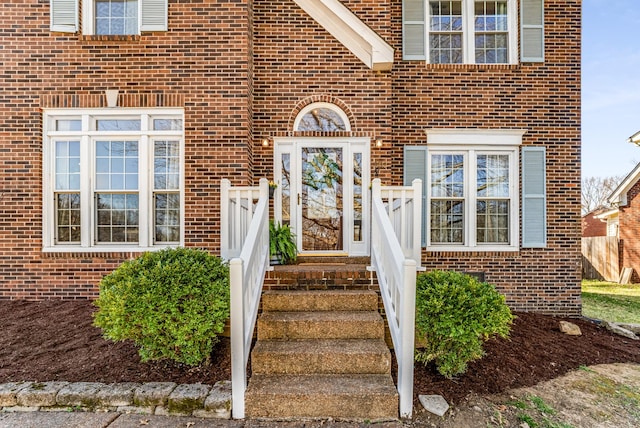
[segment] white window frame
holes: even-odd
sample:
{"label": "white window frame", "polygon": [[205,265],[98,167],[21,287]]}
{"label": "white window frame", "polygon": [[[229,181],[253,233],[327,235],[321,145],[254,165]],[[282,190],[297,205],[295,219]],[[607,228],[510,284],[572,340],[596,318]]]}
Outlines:
{"label": "white window frame", "polygon": [[[184,110],[173,108],[152,108],[148,109],[126,108],[110,108],[106,109],[44,109],[43,117],[43,252],[142,252],[184,245],[185,204],[184,199]],[[95,141],[101,138],[131,139],[139,142],[138,188],[136,192],[139,196],[139,239],[137,243],[96,243],[95,195],[97,191],[95,187]],[[154,158],[153,143],[157,140],[179,141],[179,159],[180,235],[179,242],[154,244],[153,165]],[[55,244],[55,141],[72,140],[80,142],[80,207],[81,239],[80,244]],[[141,131],[96,131],[95,124],[97,119],[141,119]],[[182,119],[182,130],[158,131],[152,129],[154,119]],[[55,131],[56,121],[61,120],[81,120],[82,131]]]}
{"label": "white window frame", "polygon": [[[139,35],[143,32],[150,31],[167,31],[167,9],[168,5],[167,0],[137,0],[138,4],[138,22],[137,31],[134,35]],[[95,35],[95,0],[82,0],[82,32],[86,35]]]}
{"label": "white window frame", "polygon": [[314,102],[304,107],[297,115],[294,121],[293,128],[294,131],[298,131],[298,129],[302,120],[306,114],[315,109],[327,109],[332,111],[338,115],[342,120],[345,126],[345,131],[351,131],[351,125],[347,115],[342,109],[338,107],[334,104],[325,102]]}
{"label": "white window frame", "polygon": [[[475,27],[474,23],[475,9],[475,0],[462,0],[462,19],[463,25],[462,36],[463,64],[476,64],[475,59]],[[508,59],[507,63],[496,63],[499,64],[518,64],[518,27],[517,0],[507,0],[507,20],[508,42],[507,51]],[[429,0],[424,0],[424,58],[403,54],[404,59],[426,59],[427,63],[431,63],[430,56],[430,37],[429,24],[430,26]],[[405,21],[406,24],[414,24],[419,22]],[[442,63],[445,64],[455,64],[453,63]],[[486,63],[479,63],[483,65]]]}
{"label": "white window frame", "polygon": [[[425,223],[426,233],[426,248],[430,251],[518,251],[519,247],[519,147],[522,142],[522,136],[525,131],[519,130],[469,130],[429,129],[427,133],[427,152],[426,191],[427,199],[426,204],[427,214]],[[464,177],[464,217],[463,244],[431,244],[431,154],[463,154],[465,158]],[[509,156],[509,216],[509,242],[505,244],[489,243],[476,243],[476,214],[477,188],[476,184],[477,176],[477,154],[503,154]]]}

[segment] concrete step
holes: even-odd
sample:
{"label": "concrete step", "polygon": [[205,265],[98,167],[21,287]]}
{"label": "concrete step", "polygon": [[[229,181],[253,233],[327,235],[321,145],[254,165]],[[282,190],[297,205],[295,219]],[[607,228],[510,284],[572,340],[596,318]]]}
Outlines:
{"label": "concrete step", "polygon": [[378,308],[378,295],[375,291],[337,290],[330,291],[324,290],[317,290],[311,291],[302,290],[298,291],[268,291],[263,294],[262,299],[262,311],[376,311]]}
{"label": "concrete step", "polygon": [[315,312],[263,312],[258,319],[257,324],[258,340],[289,340],[312,339],[371,339],[384,338],[384,321],[378,312],[370,311],[319,311]]}
{"label": "concrete step", "polygon": [[351,340],[310,340],[288,341],[269,341],[261,340],[257,342],[251,354],[251,365],[253,374],[341,374],[345,373],[356,374],[390,374],[391,360],[389,349],[383,339]]}
{"label": "concrete step", "polygon": [[367,419],[371,421],[393,419],[398,418],[398,395],[390,375],[364,374],[366,375],[252,375],[246,393],[246,415],[252,418],[284,418],[295,417]]}

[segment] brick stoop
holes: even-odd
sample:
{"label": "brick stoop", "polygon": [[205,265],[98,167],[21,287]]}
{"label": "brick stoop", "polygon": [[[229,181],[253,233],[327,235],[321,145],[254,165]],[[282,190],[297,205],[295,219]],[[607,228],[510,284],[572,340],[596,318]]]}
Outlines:
{"label": "brick stoop", "polygon": [[268,272],[264,283],[264,290],[316,290],[320,289],[345,290],[377,290],[378,286],[373,273],[367,271],[366,267],[369,263],[369,258],[361,257],[298,257],[298,264],[292,265],[276,265],[272,271]]}
{"label": "brick stoop", "polygon": [[263,294],[262,302],[263,312],[258,320],[258,339],[251,355],[252,374],[245,397],[246,415],[255,418],[283,418],[296,417],[382,420],[398,418],[398,395],[391,376],[391,356],[384,339],[384,322],[378,311],[378,294],[372,291],[338,290],[297,290],[293,291],[268,291]]}

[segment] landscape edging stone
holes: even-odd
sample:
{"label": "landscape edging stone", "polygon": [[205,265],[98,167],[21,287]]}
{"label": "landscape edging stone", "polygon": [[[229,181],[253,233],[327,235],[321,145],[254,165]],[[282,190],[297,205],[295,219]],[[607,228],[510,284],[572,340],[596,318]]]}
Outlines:
{"label": "landscape edging stone", "polygon": [[[158,382],[138,383],[128,382],[109,384],[94,382],[74,382],[52,381],[50,382],[14,382],[0,383],[0,412],[67,411],[102,411],[106,409],[123,413],[152,414],[177,414],[207,418],[231,419],[231,381],[219,381],[214,386],[203,384],[178,384],[171,382]],[[180,408],[168,412],[167,404],[170,402]],[[186,399],[188,406],[181,406],[181,398]]]}

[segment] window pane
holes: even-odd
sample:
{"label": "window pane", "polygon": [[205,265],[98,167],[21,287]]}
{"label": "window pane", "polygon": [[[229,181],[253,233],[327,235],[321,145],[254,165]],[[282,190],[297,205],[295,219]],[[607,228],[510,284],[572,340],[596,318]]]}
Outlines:
{"label": "window pane", "polygon": [[77,119],[60,119],[56,121],[56,131],[81,131],[81,120]]}
{"label": "window pane", "polygon": [[56,232],[55,243],[80,243],[80,193],[60,193],[55,195],[55,206]]}
{"label": "window pane", "polygon": [[183,130],[182,119],[153,119],[153,129],[156,130]]}
{"label": "window pane", "polygon": [[141,128],[141,121],[138,119],[101,119],[96,121],[96,126],[98,131],[139,131]]}
{"label": "window pane", "polygon": [[430,30],[429,39],[430,50],[429,55],[431,63],[463,63],[462,48],[462,33],[463,29],[462,20],[462,8],[461,1],[429,1],[429,14],[430,12],[429,25]]}
{"label": "window pane", "polygon": [[477,155],[477,193],[478,197],[509,197],[509,155]]}
{"label": "window pane", "polygon": [[476,1],[474,22],[475,32],[475,59],[477,63],[507,63],[507,42],[508,38],[507,13],[507,4],[506,0],[492,1]]}
{"label": "window pane", "polygon": [[179,188],[179,141],[154,141],[154,187],[156,190],[165,189],[175,190]]}
{"label": "window pane", "polygon": [[477,203],[477,243],[492,243],[509,244],[509,200],[479,200]]}
{"label": "window pane", "polygon": [[80,180],[80,141],[55,141],[55,190],[79,190]]}
{"label": "window pane", "polygon": [[180,201],[179,194],[175,193],[158,193],[154,195],[155,201],[155,242],[178,242],[180,239]]}
{"label": "window pane", "polygon": [[432,244],[464,244],[464,234],[463,230],[464,224],[464,201],[460,200],[432,200],[430,207],[430,238]]}
{"label": "window pane", "polygon": [[464,197],[464,156],[461,154],[452,155],[448,154],[431,155],[431,197]]}
{"label": "window pane", "polygon": [[298,126],[297,131],[320,131],[329,132],[342,131],[346,130],[346,125],[338,113],[330,108],[317,108],[310,111],[303,116]]}
{"label": "window pane", "polygon": [[95,8],[96,34],[120,35],[129,34],[137,34],[138,30],[138,5],[137,0],[95,0]]}
{"label": "window pane", "polygon": [[139,167],[138,152],[138,141],[96,141],[96,157],[95,161],[96,169],[96,189],[103,190],[134,190],[138,188],[138,171]]}
{"label": "window pane", "polygon": [[138,242],[138,235],[139,217],[138,206],[138,194],[124,194],[96,193],[96,208],[97,240],[99,243],[124,242]]}

